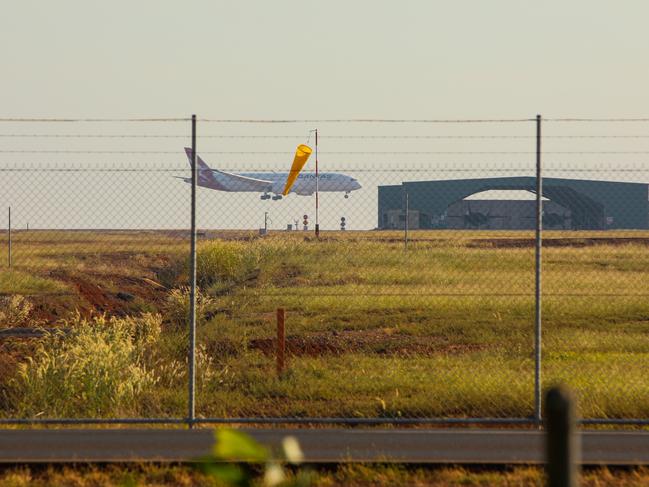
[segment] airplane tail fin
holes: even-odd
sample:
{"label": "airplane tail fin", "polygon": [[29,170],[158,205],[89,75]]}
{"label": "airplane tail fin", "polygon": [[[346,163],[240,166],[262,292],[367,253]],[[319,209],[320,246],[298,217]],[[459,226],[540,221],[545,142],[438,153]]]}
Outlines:
{"label": "airplane tail fin", "polygon": [[[201,157],[197,155],[196,160],[198,176],[198,181],[199,185],[221,190],[225,189],[222,184],[218,182],[214,175],[213,170],[203,161]],[[184,147],[187,156],[190,169],[192,165],[192,158],[193,152],[191,148]]]}
{"label": "airplane tail fin", "polygon": [[[211,171],[211,170],[207,164],[203,161],[201,157],[197,155],[196,160],[197,160],[197,164],[199,171]],[[191,168],[192,162],[192,158],[193,152],[191,148],[185,147],[185,151],[188,158],[188,161]]]}

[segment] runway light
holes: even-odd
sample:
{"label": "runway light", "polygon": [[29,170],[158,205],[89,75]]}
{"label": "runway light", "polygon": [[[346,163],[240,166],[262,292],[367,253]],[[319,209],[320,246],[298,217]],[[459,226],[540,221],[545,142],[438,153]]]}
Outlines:
{"label": "runway light", "polygon": [[282,194],[285,196],[287,195],[312,152],[312,149],[306,145],[302,144],[297,147],[293,163],[290,171]]}

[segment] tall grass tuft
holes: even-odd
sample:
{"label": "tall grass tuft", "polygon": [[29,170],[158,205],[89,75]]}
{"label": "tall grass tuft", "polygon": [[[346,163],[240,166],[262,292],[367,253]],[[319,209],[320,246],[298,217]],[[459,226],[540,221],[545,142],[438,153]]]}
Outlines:
{"label": "tall grass tuft", "polygon": [[15,414],[22,417],[44,416],[49,417],[106,417],[138,414],[140,400],[157,382],[155,374],[147,364],[147,359],[160,334],[161,320],[159,315],[144,314],[140,317],[114,318],[97,317],[89,321],[78,316],[63,324],[71,330],[67,335],[61,333],[53,334],[42,339],[32,356],[19,365],[18,373],[12,384]]}
{"label": "tall grass tuft", "polygon": [[28,321],[34,305],[22,295],[13,295],[0,297],[0,328],[5,327],[24,326]]}
{"label": "tall grass tuft", "polygon": [[197,253],[197,271],[198,283],[203,289],[216,286],[218,290],[227,288],[232,285],[245,280],[252,276],[258,268],[262,258],[259,245],[236,242],[215,241],[201,247]]}
{"label": "tall grass tuft", "polygon": [[[164,318],[173,328],[178,330],[187,329],[189,317],[190,294],[190,290],[187,286],[174,289],[167,295],[164,307]],[[215,310],[216,304],[213,298],[203,293],[197,287],[196,292],[196,315],[198,325],[204,323],[211,313]]]}

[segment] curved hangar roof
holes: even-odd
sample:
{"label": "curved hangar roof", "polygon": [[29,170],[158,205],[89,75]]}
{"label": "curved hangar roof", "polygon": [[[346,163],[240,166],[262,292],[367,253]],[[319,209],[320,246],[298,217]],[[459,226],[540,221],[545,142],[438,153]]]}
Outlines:
{"label": "curved hangar roof", "polygon": [[[543,196],[570,210],[572,214],[574,228],[589,229],[615,228],[620,229],[649,229],[649,202],[648,185],[643,183],[634,183],[554,178],[543,178]],[[536,181],[534,177],[506,177],[496,178],[421,181],[407,182],[394,186],[379,186],[379,224],[381,220],[381,215],[387,211],[402,208],[404,191],[408,193],[410,208],[432,216],[441,216],[454,203],[476,193],[491,190],[526,190],[535,193]]]}

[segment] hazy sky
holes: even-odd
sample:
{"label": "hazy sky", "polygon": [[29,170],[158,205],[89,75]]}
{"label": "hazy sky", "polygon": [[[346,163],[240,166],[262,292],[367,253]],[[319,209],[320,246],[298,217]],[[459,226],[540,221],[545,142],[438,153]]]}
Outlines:
{"label": "hazy sky", "polygon": [[[184,117],[196,112],[200,117],[224,119],[455,118],[529,118],[540,112],[546,117],[649,117],[649,2],[580,0],[531,2],[519,0],[467,1],[187,1],[8,1],[0,18],[1,85],[0,117]],[[16,225],[38,227],[179,227],[187,223],[188,186],[171,175],[187,176],[188,165],[181,147],[188,145],[189,124],[9,124],[0,122],[0,168],[5,182],[0,193],[0,206],[13,205]],[[336,228],[341,215],[347,216],[349,228],[372,228],[376,223],[377,186],[411,180],[534,174],[533,123],[503,125],[317,124],[321,134],[321,170],[335,170],[356,176],[364,187],[346,200],[339,194],[323,195],[322,228]],[[649,182],[649,124],[548,124],[544,126],[544,165],[549,176]],[[278,138],[236,139],[200,138],[199,151],[214,169],[287,171],[296,144],[305,142],[313,123],[286,125],[200,124],[199,135],[282,135]],[[291,196],[284,202],[260,202],[257,194],[230,194],[199,190],[199,220],[203,226],[253,228],[262,224],[264,211],[269,211],[275,229],[313,212],[314,198]],[[339,139],[333,135],[511,135],[523,138],[491,139]],[[127,134],[130,138],[60,138],[14,137],[18,134]],[[551,139],[552,135],[641,134],[635,139]],[[50,172],[51,167],[81,169],[86,172]],[[135,174],[112,171],[124,167],[145,169]],[[31,173],[5,171],[9,166],[33,169]],[[177,138],[132,138],[167,133]]]}
{"label": "hazy sky", "polygon": [[388,1],[331,0],[323,1],[124,1],[29,1],[6,2],[0,22],[2,73],[0,104],[4,115],[29,116],[97,116],[184,115],[192,112],[218,118],[437,117],[528,116],[540,112],[548,116],[645,115],[649,112],[649,33],[647,29],[649,5],[645,0],[605,1],[598,0]]}

